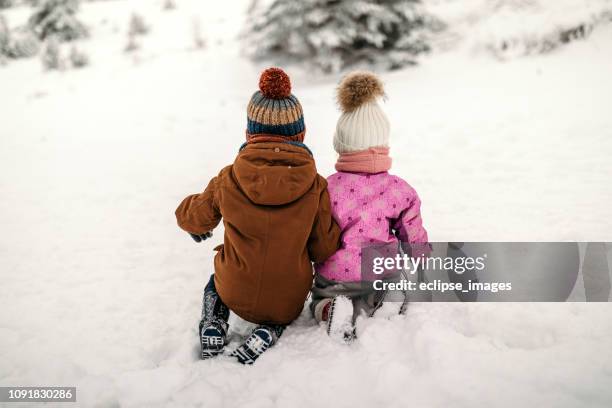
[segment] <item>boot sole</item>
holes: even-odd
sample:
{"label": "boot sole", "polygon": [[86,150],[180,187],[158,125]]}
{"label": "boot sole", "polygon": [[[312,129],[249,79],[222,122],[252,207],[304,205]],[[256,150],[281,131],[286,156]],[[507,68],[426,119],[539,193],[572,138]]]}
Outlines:
{"label": "boot sole", "polygon": [[[356,331],[352,321],[353,313],[353,308],[352,301],[348,298],[344,296],[338,296],[331,301],[327,325],[327,334],[334,339],[346,343],[351,343],[356,337]],[[337,312],[342,312],[346,313],[342,321],[338,321],[339,317]]]}

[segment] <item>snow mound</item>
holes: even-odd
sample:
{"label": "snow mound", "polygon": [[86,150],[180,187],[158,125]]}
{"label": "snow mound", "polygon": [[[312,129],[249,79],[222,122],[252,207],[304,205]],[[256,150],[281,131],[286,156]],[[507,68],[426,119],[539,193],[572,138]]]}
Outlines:
{"label": "snow mound", "polygon": [[612,22],[612,2],[608,0],[479,0],[458,1],[454,0],[426,0],[429,10],[447,23],[447,31],[439,36],[438,43],[443,49],[460,44],[478,52],[486,52],[503,59],[526,55],[547,53],[573,41],[587,38],[593,31],[601,26]]}

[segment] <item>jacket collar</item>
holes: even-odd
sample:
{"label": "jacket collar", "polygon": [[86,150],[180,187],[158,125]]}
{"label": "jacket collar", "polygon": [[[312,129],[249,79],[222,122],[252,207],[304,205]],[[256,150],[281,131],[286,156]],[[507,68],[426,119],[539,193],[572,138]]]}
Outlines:
{"label": "jacket collar", "polygon": [[[279,140],[277,141],[273,141],[279,143],[284,143],[299,147],[304,149],[308,152],[310,156],[314,156],[312,152],[304,143],[296,141],[286,140]],[[243,150],[248,144],[267,143],[272,142],[269,140],[257,140],[253,141],[245,142],[239,147],[239,152]]]}

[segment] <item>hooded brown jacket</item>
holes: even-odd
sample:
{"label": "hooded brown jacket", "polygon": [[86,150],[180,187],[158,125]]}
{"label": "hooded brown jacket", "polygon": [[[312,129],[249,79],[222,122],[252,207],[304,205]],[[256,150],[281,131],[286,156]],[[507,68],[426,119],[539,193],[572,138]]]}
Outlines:
{"label": "hooded brown jacket", "polygon": [[215,285],[222,300],[230,309],[244,319],[256,323],[288,324],[300,314],[312,284],[313,274],[311,262],[323,262],[338,249],[340,230],[332,217],[326,180],[317,173],[313,157],[306,148],[287,143],[259,143],[248,145],[240,151],[233,164],[222,169],[218,176],[212,179],[203,193],[189,196],[177,207],[176,215],[179,226],[189,233],[202,234],[215,228],[222,218],[225,226],[224,244],[214,249],[219,251],[215,258]]}

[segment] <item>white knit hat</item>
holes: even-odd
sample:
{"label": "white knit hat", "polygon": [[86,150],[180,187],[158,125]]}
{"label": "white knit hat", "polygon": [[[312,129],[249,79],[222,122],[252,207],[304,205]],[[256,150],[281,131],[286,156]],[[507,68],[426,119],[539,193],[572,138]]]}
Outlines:
{"label": "white knit hat", "polygon": [[376,99],[385,95],[382,83],[375,74],[368,72],[352,72],[343,78],[338,88],[338,101],[343,112],[338,121],[334,138],[334,149],[339,153],[344,153],[365,150],[371,147],[389,147],[390,124],[388,118],[377,103]]}

